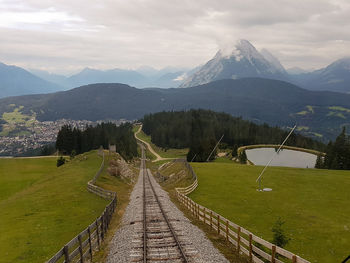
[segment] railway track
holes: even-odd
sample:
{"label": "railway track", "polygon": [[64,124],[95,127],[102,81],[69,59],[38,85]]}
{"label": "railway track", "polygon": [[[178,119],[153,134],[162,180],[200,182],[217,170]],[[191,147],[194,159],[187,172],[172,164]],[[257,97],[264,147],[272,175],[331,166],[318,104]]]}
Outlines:
{"label": "railway track", "polygon": [[177,220],[169,219],[165,208],[162,204],[160,199],[161,195],[158,196],[148,172],[146,168],[144,150],[142,150],[141,169],[141,174],[143,178],[142,209],[142,222],[140,222],[135,226],[136,234],[133,243],[133,247],[131,255],[131,262],[140,262],[164,263],[168,262],[181,263],[190,263],[195,262],[195,256],[197,252],[193,247],[187,238],[184,237],[182,229],[177,229],[176,224]]}

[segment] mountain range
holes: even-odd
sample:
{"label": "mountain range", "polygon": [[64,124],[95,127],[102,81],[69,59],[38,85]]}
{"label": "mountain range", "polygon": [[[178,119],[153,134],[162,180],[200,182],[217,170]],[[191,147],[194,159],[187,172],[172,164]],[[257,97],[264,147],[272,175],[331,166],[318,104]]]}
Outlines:
{"label": "mountain range", "polygon": [[310,72],[307,72],[299,68],[295,68],[287,71],[276,57],[271,54],[268,50],[264,49],[259,52],[248,40],[239,40],[229,51],[219,50],[214,57],[185,80],[180,86],[183,88],[199,85],[222,79],[236,79],[250,77],[255,77],[282,80],[292,83],[309,90],[326,90],[346,93],[350,93],[350,57],[339,59],[328,66],[324,68]]}
{"label": "mountain range", "polygon": [[69,77],[57,74],[53,74],[43,70],[28,70],[15,66],[0,63],[0,98],[5,97],[32,94],[40,94],[66,90],[84,85],[96,83],[126,83],[133,86],[141,88],[148,87],[161,87],[165,88],[176,87],[183,81],[182,77],[189,70],[180,68],[166,68],[158,70],[148,67],[148,73],[144,66],[138,70],[127,70],[121,69],[101,70],[86,68],[80,72]]}
{"label": "mountain range", "polygon": [[335,92],[323,91],[309,91],[283,81],[259,78],[243,78],[235,80],[231,79],[220,80],[190,88],[182,89],[175,88],[167,89],[152,88],[148,89],[137,89],[124,84],[93,84],[76,88],[66,91],[48,94],[20,96],[0,99],[0,116],[5,112],[12,112],[16,106],[22,114],[31,116],[35,115],[38,120],[42,121],[55,120],[64,118],[80,120],[126,119],[132,120],[141,118],[144,114],[166,110],[186,110],[194,108],[210,109],[221,112],[226,112],[235,116],[239,116],[257,123],[266,123],[283,127],[289,127],[297,123],[299,133],[326,141],[338,135],[342,126],[350,126],[350,95]]}
{"label": "mountain range", "polygon": [[312,72],[299,74],[292,76],[292,81],[296,84],[308,89],[313,90],[328,90],[342,92],[346,93],[350,93],[350,56],[336,61],[326,67]]}
{"label": "mountain range", "polygon": [[60,86],[42,79],[19,67],[5,65],[7,64],[0,63],[0,98],[3,97],[13,96],[27,94],[48,93],[60,90]]}
{"label": "mountain range", "polygon": [[168,67],[160,70],[145,66],[135,70],[116,69],[102,70],[87,68],[76,74],[68,77],[39,70],[34,70],[28,71],[15,66],[10,66],[0,63],[0,97],[14,96],[19,95],[45,93],[69,89],[84,85],[96,83],[123,83],[140,88],[151,87],[167,88],[174,87],[180,87],[185,88],[208,83],[216,80],[248,78],[254,77],[281,80],[292,83],[306,89],[313,90],[326,90],[346,93],[350,93],[350,57],[341,59],[336,61],[324,68],[310,72],[306,72],[301,69],[295,68],[287,71],[276,57],[265,49],[258,51],[248,40],[239,40],[235,45],[226,50],[222,49],[218,51],[214,57],[202,66],[190,70],[186,69]]}
{"label": "mountain range", "polygon": [[104,70],[100,70],[89,68],[85,68],[80,72],[69,77],[63,76],[64,75],[51,74],[45,71],[39,70],[30,70],[33,74],[45,80],[56,84],[60,86],[64,89],[68,89],[84,85],[99,83],[123,83],[140,88],[151,87],[160,87],[164,88],[177,87],[181,82],[180,77],[186,73],[188,69],[169,67],[158,70],[151,67],[144,66],[134,70],[116,69]]}

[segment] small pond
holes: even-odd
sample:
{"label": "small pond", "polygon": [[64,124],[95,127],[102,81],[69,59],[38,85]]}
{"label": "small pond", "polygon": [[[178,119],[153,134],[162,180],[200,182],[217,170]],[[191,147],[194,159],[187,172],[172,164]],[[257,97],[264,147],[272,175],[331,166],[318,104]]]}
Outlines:
{"label": "small pond", "polygon": [[256,148],[254,149],[250,149],[246,150],[246,154],[248,159],[256,165],[266,165],[273,156],[276,155],[271,163],[270,166],[296,167],[297,168],[314,168],[316,162],[317,156],[313,154],[308,153],[299,151],[285,149],[281,149],[277,156],[275,148]]}

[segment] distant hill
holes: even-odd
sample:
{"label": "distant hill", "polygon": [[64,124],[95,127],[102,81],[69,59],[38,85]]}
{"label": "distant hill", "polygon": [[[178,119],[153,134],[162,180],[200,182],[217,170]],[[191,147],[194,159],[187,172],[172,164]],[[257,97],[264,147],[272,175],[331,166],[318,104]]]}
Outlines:
{"label": "distant hill", "polygon": [[132,70],[115,69],[107,70],[99,70],[86,68],[79,73],[68,78],[68,81],[72,87],[75,87],[89,84],[98,83],[126,83],[130,85],[137,86],[146,81],[146,78],[142,75]]}
{"label": "distant hill", "polygon": [[307,73],[311,72],[311,70],[306,70],[299,67],[294,67],[286,69],[287,73],[291,75],[295,75]]}
{"label": "distant hill", "polygon": [[21,68],[16,66],[12,66],[0,63],[0,98],[5,97],[11,96],[15,96],[27,94],[31,94],[48,93],[60,90],[62,90],[62,87],[56,84],[46,81]]}
{"label": "distant hill", "polygon": [[71,86],[71,85],[68,81],[68,77],[61,75],[48,72],[43,70],[29,69],[30,72],[35,75],[45,80],[58,85],[65,88],[65,89],[72,88],[75,86]]}
{"label": "distant hill", "polygon": [[150,67],[144,66],[136,70],[113,69],[109,70],[102,70],[87,68],[78,73],[68,77],[62,75],[54,74],[41,70],[30,70],[33,74],[43,79],[64,87],[66,89],[70,89],[79,86],[100,83],[122,83],[140,88],[151,87],[167,88],[176,87],[183,82],[183,78],[180,78],[189,70],[169,67],[159,70]]}
{"label": "distant hill", "polygon": [[312,90],[325,90],[341,92],[346,93],[350,93],[350,57],[340,59],[334,62],[328,66],[322,69],[307,73],[294,75],[292,79],[294,83],[298,84],[304,88]]}
{"label": "distant hill", "polygon": [[183,88],[195,86],[208,83],[216,80],[227,79],[237,79],[251,77],[271,78],[272,79],[288,80],[288,75],[287,73],[279,61],[269,52],[265,49],[260,52],[247,40],[240,40],[229,50],[219,50],[214,57],[199,69],[192,75],[188,77],[180,87]]}
{"label": "distant hill", "polygon": [[282,127],[291,126],[297,123],[299,132],[312,137],[326,140],[339,134],[341,125],[350,126],[350,95],[332,92],[306,90],[286,82],[274,80],[255,78],[248,78],[236,80],[222,80],[195,87],[183,89],[138,89],[122,84],[96,84],[84,86],[67,91],[44,95],[34,95],[0,99],[0,114],[13,111],[13,105],[22,106],[21,112],[32,115],[31,111],[35,112],[38,120],[54,120],[63,118],[92,120],[107,119],[118,119],[123,118],[131,120],[141,118],[144,114],[172,110],[184,110],[200,108],[229,113],[235,116],[241,116],[245,119],[251,120],[257,123],[266,123]]}

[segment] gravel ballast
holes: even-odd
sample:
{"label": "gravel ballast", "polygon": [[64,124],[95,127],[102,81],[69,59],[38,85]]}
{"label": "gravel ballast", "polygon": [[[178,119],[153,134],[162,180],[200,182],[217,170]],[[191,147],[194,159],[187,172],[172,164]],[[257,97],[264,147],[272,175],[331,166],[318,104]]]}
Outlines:
{"label": "gravel ballast", "polygon": [[[163,190],[159,184],[155,180],[153,176],[150,176],[150,178],[160,201],[169,219],[172,223],[177,233],[190,243],[191,243],[190,247],[197,251],[196,255],[191,258],[191,262],[202,263],[222,263],[229,262],[213,245],[209,239],[205,236],[204,232],[190,222],[176,206],[171,202],[167,192]],[[114,262],[121,263],[131,262],[131,256],[133,245],[133,240],[138,239],[137,229],[140,229],[140,224],[142,224],[142,205],[143,187],[142,176],[141,173],[131,194],[129,204],[125,212],[122,220],[122,224],[115,234],[110,244],[110,250],[106,262],[110,263]]]}

